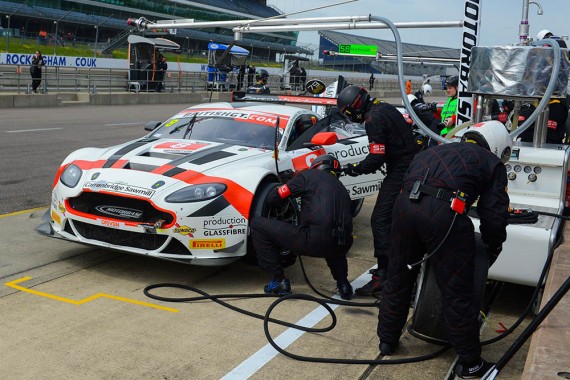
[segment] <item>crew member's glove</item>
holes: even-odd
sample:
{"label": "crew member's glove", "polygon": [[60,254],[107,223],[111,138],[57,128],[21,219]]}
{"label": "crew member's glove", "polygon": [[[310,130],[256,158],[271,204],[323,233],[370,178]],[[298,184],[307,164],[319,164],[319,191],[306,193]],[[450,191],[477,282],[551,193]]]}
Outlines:
{"label": "crew member's glove", "polygon": [[358,163],[350,163],[343,169],[343,173],[350,176],[355,177],[362,174],[356,171],[356,167],[358,166]]}
{"label": "crew member's glove", "polygon": [[489,257],[490,265],[491,265],[495,262],[502,250],[502,245],[497,245],[499,246],[486,246],[485,252]]}

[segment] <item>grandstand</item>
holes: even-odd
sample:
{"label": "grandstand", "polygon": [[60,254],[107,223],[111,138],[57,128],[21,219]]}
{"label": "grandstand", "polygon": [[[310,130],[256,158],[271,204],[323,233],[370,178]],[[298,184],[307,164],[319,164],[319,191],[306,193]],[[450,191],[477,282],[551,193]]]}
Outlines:
{"label": "grandstand", "polygon": [[[338,51],[338,46],[342,44],[376,45],[380,54],[390,56],[396,54],[396,45],[394,41],[383,40],[332,31],[319,31],[320,39],[320,50],[319,57],[322,61],[324,66],[343,71],[347,70],[388,74],[397,74],[396,62],[389,60],[383,60],[377,61],[371,58],[367,58],[343,56],[330,56],[322,54],[323,50]],[[460,49],[456,49],[407,43],[402,43],[402,52],[404,57],[417,57],[417,62],[403,64],[406,75],[421,76],[425,74],[429,76],[436,75],[446,75],[446,70],[454,65],[434,62],[433,59],[455,60],[455,66],[459,64]]]}
{"label": "grandstand", "polygon": [[[10,18],[10,31],[5,25],[3,32],[13,36],[36,37],[41,29],[47,31],[49,40],[53,43],[82,42],[95,42],[102,53],[109,53],[112,48],[126,44],[126,37],[136,31],[127,25],[126,20],[143,16],[150,20],[191,18],[197,21],[216,21],[265,18],[282,14],[276,9],[266,5],[266,0],[191,0],[160,0],[152,1],[130,0],[38,0],[6,1],[0,0],[0,11]],[[298,32],[248,34],[240,43],[242,47],[249,49],[253,56],[274,59],[277,53],[312,54],[312,51],[296,46]],[[233,41],[232,29],[213,28],[197,30],[180,29],[171,35],[165,30],[145,31],[145,35],[164,36],[176,42],[186,51],[205,51],[210,41],[228,44]]]}

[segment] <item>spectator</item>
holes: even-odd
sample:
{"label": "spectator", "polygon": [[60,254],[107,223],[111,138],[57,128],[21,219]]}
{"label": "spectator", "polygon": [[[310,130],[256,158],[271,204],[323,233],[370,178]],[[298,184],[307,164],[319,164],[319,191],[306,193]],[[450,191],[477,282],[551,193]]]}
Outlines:
{"label": "spectator", "polygon": [[373,73],[371,73],[371,75],[369,79],[369,89],[372,90],[374,86],[375,78]]}
{"label": "spectator", "polygon": [[159,55],[159,60],[157,64],[157,72],[156,76],[157,82],[157,92],[161,92],[165,89],[164,80],[166,72],[168,68],[167,61],[166,63],[166,59],[163,55]]}
{"label": "spectator", "polygon": [[33,93],[38,93],[38,87],[40,86],[42,75],[42,67],[46,65],[40,51],[36,50],[34,57],[32,57],[32,63],[30,67],[30,72],[32,80],[32,89]]}
{"label": "spectator", "polygon": [[240,91],[244,84],[244,80],[246,69],[246,65],[241,65],[239,68],[238,74],[237,77],[237,90]]}
{"label": "spectator", "polygon": [[406,93],[407,95],[411,94],[412,90],[412,85],[411,80],[408,80],[406,83]]}

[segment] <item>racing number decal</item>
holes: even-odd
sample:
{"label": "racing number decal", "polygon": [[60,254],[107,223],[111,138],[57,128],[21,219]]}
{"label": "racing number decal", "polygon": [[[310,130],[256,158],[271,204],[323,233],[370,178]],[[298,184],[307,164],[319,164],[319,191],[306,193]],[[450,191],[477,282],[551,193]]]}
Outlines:
{"label": "racing number decal", "polygon": [[193,151],[209,145],[210,144],[202,143],[194,143],[169,142],[161,144],[160,144],[154,147],[156,149],[182,150]]}
{"label": "racing number decal", "polygon": [[320,148],[320,149],[301,155],[292,159],[293,167],[295,171],[306,170],[316,158],[321,155],[324,155],[326,152],[324,148]]}

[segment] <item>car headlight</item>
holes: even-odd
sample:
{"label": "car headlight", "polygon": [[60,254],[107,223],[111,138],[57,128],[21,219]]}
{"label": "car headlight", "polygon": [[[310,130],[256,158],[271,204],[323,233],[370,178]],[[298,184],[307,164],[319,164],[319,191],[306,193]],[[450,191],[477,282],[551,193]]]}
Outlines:
{"label": "car headlight", "polygon": [[170,195],[165,198],[165,201],[171,203],[181,203],[202,201],[211,199],[216,197],[222,194],[227,188],[226,184],[214,183],[206,184],[192,185],[179,190]]}
{"label": "car headlight", "polygon": [[60,181],[66,186],[70,188],[74,188],[78,183],[82,175],[82,169],[78,167],[78,166],[74,164],[70,164],[63,172],[60,177]]}

